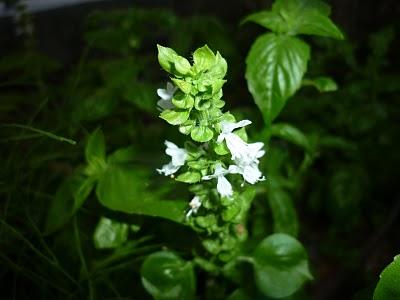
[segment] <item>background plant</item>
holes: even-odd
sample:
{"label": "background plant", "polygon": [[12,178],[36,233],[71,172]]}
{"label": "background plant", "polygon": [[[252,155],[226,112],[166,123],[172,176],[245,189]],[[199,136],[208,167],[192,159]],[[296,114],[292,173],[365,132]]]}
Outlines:
{"label": "background plant", "polygon": [[[43,236],[40,231],[53,198],[71,194],[87,175],[87,167],[99,153],[91,153],[90,163],[84,161],[84,149],[89,133],[101,125],[107,144],[106,164],[112,168],[111,176],[133,177],[144,186],[150,182],[163,187],[169,181],[145,172],[163,165],[162,143],[166,136],[179,143],[181,135],[167,128],[157,117],[155,90],[166,82],[155,59],[154,45],[161,41],[188,57],[190,51],[205,43],[224,54],[230,66],[225,91],[230,110],[240,119],[249,118],[254,121],[249,133],[252,141],[265,141],[269,134],[261,131],[261,116],[253,105],[242,81],[244,57],[258,29],[247,25],[239,30],[215,20],[211,31],[205,24],[210,24],[210,17],[181,18],[169,12],[135,11],[97,14],[88,23],[88,45],[82,59],[74,65],[63,66],[43,54],[34,43],[29,43],[17,54],[3,57],[1,64],[2,124],[2,156],[5,160],[1,178],[2,208],[1,242],[3,251],[1,258],[5,296],[10,295],[65,298],[95,297],[100,293],[106,297],[149,297],[140,282],[139,272],[143,259],[166,246],[184,259],[182,265],[192,257],[191,251],[198,243],[192,232],[171,222],[117,213],[98,204],[95,193],[91,193],[79,210],[66,209],[65,225],[52,235]],[[296,208],[300,226],[290,222],[309,252],[315,280],[305,292],[299,292],[295,297],[321,299],[350,297],[349,292],[371,286],[358,296],[371,295],[380,272],[398,251],[394,240],[398,198],[394,189],[398,163],[396,134],[398,113],[396,102],[398,75],[394,50],[396,44],[394,27],[371,34],[369,40],[353,36],[342,43],[327,39],[305,38],[314,48],[307,75],[312,78],[331,73],[340,87],[337,92],[321,94],[310,88],[301,89],[285,106],[275,122],[295,124],[312,143],[318,144],[312,166],[299,177],[301,183],[282,180],[280,188]],[[282,165],[276,173],[292,180],[304,157],[304,151],[281,138],[271,137],[264,164]],[[250,212],[249,233],[259,241],[274,230],[275,224],[270,206],[269,187],[261,188]],[[197,291],[208,291],[203,297],[224,299],[236,286],[220,277],[207,277],[203,271],[198,271]],[[128,74],[121,76],[117,61],[129,57],[148,65],[134,76]],[[180,191],[164,191],[171,199],[182,199],[182,209],[186,208],[190,194]],[[125,91],[131,84],[144,87],[136,91],[148,90],[148,98],[136,93],[125,100]],[[107,238],[110,226],[115,224],[119,233],[113,241]],[[55,193],[62,181],[75,172],[65,190]],[[114,151],[129,146],[125,153],[110,157]],[[131,175],[127,168],[144,172],[145,176]],[[64,143],[62,136],[78,142],[76,146]],[[265,166],[264,170],[269,179],[274,166]],[[142,36],[134,48],[127,41],[135,41],[134,36]],[[184,238],[187,244],[176,242],[176,235]],[[153,31],[147,32],[145,24],[150,24]],[[146,133],[140,124],[146,120]],[[174,33],[174,27],[185,29]],[[16,123],[25,127],[9,126]],[[243,295],[239,290],[233,296]]]}

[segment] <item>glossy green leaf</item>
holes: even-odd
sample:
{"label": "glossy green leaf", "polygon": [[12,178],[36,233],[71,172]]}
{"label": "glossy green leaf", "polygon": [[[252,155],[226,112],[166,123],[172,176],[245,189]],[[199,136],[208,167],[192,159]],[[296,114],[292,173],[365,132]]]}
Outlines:
{"label": "glossy green leaf", "polygon": [[131,213],[166,218],[178,222],[182,222],[187,203],[184,201],[165,199],[162,193],[156,189],[152,189],[148,188],[150,183],[149,178],[149,174],[145,171],[140,169],[136,169],[129,165],[109,163],[106,170],[100,177],[96,190],[97,197],[102,204],[110,209],[127,213]]}
{"label": "glossy green leaf", "polygon": [[174,50],[170,48],[157,45],[158,49],[158,60],[162,68],[169,73],[176,75],[185,75],[189,73],[191,69],[191,65],[187,59],[183,57],[178,55]]}
{"label": "glossy green leaf", "polygon": [[101,129],[97,128],[89,137],[85,149],[85,157],[88,164],[89,165],[87,169],[88,173],[92,175],[100,173],[104,168],[106,164],[106,154],[105,141],[103,133]]}
{"label": "glossy green leaf", "polygon": [[214,134],[212,130],[207,127],[203,126],[195,126],[191,132],[191,137],[194,141],[201,142],[206,142],[211,140]]}
{"label": "glossy green leaf", "polygon": [[211,68],[215,63],[215,55],[207,45],[204,45],[204,46],[194,51],[193,56],[194,65],[198,71],[204,71]]}
{"label": "glossy green leaf", "polygon": [[192,95],[177,92],[172,99],[172,103],[178,108],[183,109],[190,109],[193,107],[194,103],[194,99]]}
{"label": "glossy green leaf", "polygon": [[306,135],[297,128],[290,124],[286,123],[276,123],[271,125],[271,135],[276,136],[286,140],[290,142],[306,149],[310,149],[310,144],[308,139]]}
{"label": "glossy green leaf", "polygon": [[141,268],[141,277],[142,283],[148,293],[152,295],[157,300],[191,300],[195,299],[195,276],[192,264],[185,261],[175,254],[168,251],[161,251],[149,255],[145,260]]}
{"label": "glossy green leaf", "polygon": [[286,103],[287,99],[292,96],[301,85],[301,81],[306,70],[310,52],[309,46],[302,41],[294,37],[269,33],[259,37],[252,46],[246,60],[246,76],[248,87],[254,98],[256,103],[263,115],[266,124],[270,124],[280,112]]}
{"label": "glossy green leaf", "polygon": [[263,240],[256,248],[253,254],[253,262],[255,274],[256,284],[260,291],[266,296],[274,298],[282,298],[290,296],[294,293],[308,280],[312,279],[309,269],[306,251],[302,245],[294,238],[285,234],[280,233],[271,235]]}
{"label": "glossy green leaf", "polygon": [[227,64],[226,60],[222,57],[218,50],[215,56],[215,62],[213,66],[207,73],[208,75],[214,78],[220,79],[224,78],[227,72]]}
{"label": "glossy green leaf", "polygon": [[195,120],[188,120],[182,124],[181,125],[179,128],[179,131],[183,134],[187,135],[191,133],[192,129],[194,128],[196,123]]}
{"label": "glossy green leaf", "polygon": [[95,178],[89,177],[77,172],[65,180],[58,189],[51,204],[47,217],[45,225],[45,233],[48,234],[55,232],[68,222],[71,218],[83,204],[89,195],[93,188],[95,183]]}
{"label": "glossy green leaf", "polygon": [[181,174],[175,179],[178,181],[188,183],[194,183],[199,182],[201,178],[201,174],[198,172],[188,172]]}
{"label": "glossy green leaf", "polygon": [[392,263],[387,266],[380,275],[380,278],[374,293],[373,300],[395,300],[400,299],[400,255],[397,255]]}
{"label": "glossy green leaf", "polygon": [[164,110],[160,115],[160,117],[168,122],[169,124],[174,125],[178,125],[182,124],[186,121],[187,121],[189,117],[190,111],[186,110],[181,111],[171,110]]}
{"label": "glossy green leaf", "polygon": [[319,92],[329,92],[336,91],[338,87],[335,81],[328,77],[319,77],[315,78],[309,79],[308,78],[303,80],[302,84],[305,86],[312,86],[316,88]]}
{"label": "glossy green leaf", "polygon": [[316,35],[335,38],[338,39],[343,39],[343,34],[331,20],[329,16],[330,11],[329,6],[322,1],[316,0],[277,0],[274,4],[271,11],[264,11],[253,14],[245,18],[243,22],[251,21],[260,25],[277,33],[285,33],[291,35],[303,34]]}
{"label": "glossy green leaf", "polygon": [[171,78],[171,79],[173,82],[183,93],[188,94],[191,92],[192,88],[192,87],[191,83],[187,82],[187,81],[175,78]]}
{"label": "glossy green leaf", "polygon": [[128,238],[129,228],[128,224],[123,223],[103,217],[102,217],[97,225],[93,236],[95,247],[98,249],[104,249],[117,248],[121,246],[126,242]]}

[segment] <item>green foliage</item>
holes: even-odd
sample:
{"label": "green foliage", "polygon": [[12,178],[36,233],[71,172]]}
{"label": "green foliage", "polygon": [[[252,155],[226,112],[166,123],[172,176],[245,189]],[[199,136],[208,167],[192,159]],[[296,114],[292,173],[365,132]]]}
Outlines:
{"label": "green foliage", "polygon": [[159,251],[148,256],[141,267],[141,280],[148,293],[149,293],[157,300],[177,299],[186,300],[195,299],[195,276],[193,270],[193,266],[190,262],[186,262],[174,253],[167,251]]}
{"label": "green foliage", "polygon": [[390,300],[398,299],[400,296],[400,263],[399,256],[394,257],[394,261],[387,266],[380,275],[380,278],[375,290],[373,298],[375,300],[381,300],[385,299]]}
{"label": "green foliage", "polygon": [[93,236],[94,240],[94,244],[97,249],[103,249],[116,248],[120,247],[127,241],[128,237],[129,228],[128,224],[121,223],[104,217],[102,217],[99,222],[97,226]]}
{"label": "green foliage", "polygon": [[256,103],[263,114],[264,120],[269,125],[278,115],[284,106],[288,98],[292,96],[301,85],[301,81],[303,76],[306,71],[310,53],[309,46],[299,39],[289,36],[282,36],[271,33],[267,33],[258,38],[252,46],[246,60],[247,67],[246,72],[246,78],[248,82],[248,87],[254,98]]}
{"label": "green foliage", "polygon": [[[246,61],[246,78],[249,90],[263,115],[265,123],[269,125],[278,115],[285,105],[286,101],[300,88],[303,77],[306,71],[310,55],[310,49],[307,43],[293,36],[300,34],[317,35],[343,39],[343,35],[329,18],[330,7],[318,0],[279,0],[274,3],[271,11],[266,11],[253,14],[247,17],[244,21],[253,21],[269,29],[273,32],[258,37],[249,51]],[[331,81],[325,82],[320,79],[312,84],[322,90],[327,91],[336,89]]]}
{"label": "green foliage", "polygon": [[318,0],[278,0],[274,2],[271,11],[258,12],[247,17],[244,21],[252,21],[274,32],[281,34],[296,35],[301,34],[316,35],[335,38],[338,39],[343,39],[343,35],[333,22],[329,19],[330,7],[322,1]]}
{"label": "green foliage", "polygon": [[256,248],[253,254],[255,277],[257,285],[264,295],[274,298],[283,298],[289,296],[295,292],[304,282],[313,278],[309,270],[306,251],[302,245],[295,239],[285,234],[274,234],[264,239]]}
{"label": "green foliage", "polygon": [[[0,152],[3,162],[0,172],[0,268],[2,272],[2,297],[50,299],[202,299],[206,300],[241,299],[311,299],[317,295],[338,298],[350,298],[357,288],[371,286],[357,295],[360,299],[371,298],[378,270],[397,245],[394,238],[398,225],[397,190],[399,113],[396,96],[400,90],[395,58],[397,27],[388,27],[359,40],[357,28],[353,28],[351,41],[339,41],[319,37],[342,39],[343,35],[330,18],[328,4],[315,0],[277,0],[269,11],[256,12],[245,19],[271,30],[256,39],[248,54],[246,77],[257,106],[250,105],[246,89],[242,83],[244,62],[243,51],[254,36],[253,27],[241,29],[209,16],[178,14],[162,9],[132,9],[101,11],[91,14],[87,21],[85,34],[86,44],[79,61],[68,60],[68,65],[54,61],[36,49],[34,36],[19,38],[25,48],[9,51],[3,46],[0,62],[1,99]],[[235,122],[251,118],[253,126],[234,130],[233,134],[248,144],[255,140],[264,142],[266,153],[258,168],[267,179],[252,186],[236,174],[224,174],[233,187],[233,197],[221,197],[217,191],[218,176],[207,181],[202,178],[213,174],[218,163],[227,170],[233,163],[227,142],[217,143],[222,121]],[[179,144],[188,153],[185,162],[176,173],[163,178],[156,171],[164,162],[162,143],[166,138]],[[160,47],[159,62],[175,88],[169,110],[160,113],[162,119],[175,126],[175,132],[157,117],[157,88],[165,86],[153,45],[161,42],[172,48]],[[383,271],[375,292],[375,299],[398,299],[398,264],[397,259]],[[315,282],[303,288],[311,278],[305,248],[309,250]],[[194,196],[199,196],[200,206],[193,200]],[[226,106],[231,112],[221,112]]]}

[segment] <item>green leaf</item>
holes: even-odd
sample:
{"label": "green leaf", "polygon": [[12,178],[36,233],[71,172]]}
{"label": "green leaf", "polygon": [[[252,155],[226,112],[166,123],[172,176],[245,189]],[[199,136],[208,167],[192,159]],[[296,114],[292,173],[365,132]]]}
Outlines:
{"label": "green leaf", "polygon": [[178,55],[174,50],[170,48],[157,45],[158,49],[158,60],[162,68],[169,73],[179,76],[181,75],[185,75],[189,73],[191,69],[191,65],[187,59],[183,57]]}
{"label": "green leaf", "polygon": [[173,82],[183,93],[188,94],[191,92],[192,88],[192,84],[184,80],[173,78],[170,79],[173,81]]}
{"label": "green leaf", "polygon": [[377,285],[374,293],[373,300],[395,300],[400,299],[400,255],[397,255],[392,263],[387,266],[380,275],[380,279]]}
{"label": "green leaf", "polygon": [[179,93],[179,92],[175,94],[172,100],[172,102],[177,108],[184,109],[190,109],[193,107],[194,103],[194,97],[189,94]]}
{"label": "green leaf", "polygon": [[96,121],[105,117],[111,114],[117,106],[118,100],[114,90],[104,87],[95,90],[91,95],[85,95],[75,96],[76,102],[72,103],[71,112],[71,119],[77,122],[84,120],[85,121]]}
{"label": "green leaf", "polygon": [[205,126],[195,126],[191,132],[191,137],[194,141],[201,142],[205,142],[209,141],[213,138],[214,134],[212,130]]}
{"label": "green leaf", "polygon": [[268,202],[270,206],[273,218],[274,232],[279,233],[285,233],[293,236],[297,236],[299,227],[297,215],[290,195],[277,184],[275,179],[271,173],[268,179],[268,183],[267,194]]}
{"label": "green leaf", "polygon": [[256,285],[265,296],[276,298],[282,298],[290,296],[294,293],[308,280],[312,279],[309,269],[306,251],[302,245],[294,238],[286,234],[278,233],[265,238],[256,248],[253,254],[253,262],[255,274]]}
{"label": "green leaf", "polygon": [[264,11],[253,14],[245,18],[243,22],[251,21],[260,25],[277,33],[285,33],[291,35],[303,34],[316,35],[335,38],[338,39],[344,39],[343,34],[329,18],[330,8],[324,2],[317,0],[279,0],[274,3],[271,11]]}
{"label": "green leaf", "polygon": [[191,133],[192,129],[194,128],[196,123],[195,120],[188,120],[182,124],[179,128],[179,131],[183,134],[187,135]]}
{"label": "green leaf", "polygon": [[103,217],[102,217],[99,222],[95,230],[93,238],[94,238],[94,244],[97,249],[104,249],[117,248],[121,246],[126,242],[128,238],[129,228],[128,224],[123,223]]}
{"label": "green leaf", "polygon": [[186,262],[175,254],[168,251],[161,251],[149,255],[145,260],[141,268],[141,277],[142,283],[148,293],[152,295],[157,300],[190,300],[195,299],[195,276],[191,262]]}
{"label": "green leaf", "polygon": [[215,63],[216,59],[214,54],[207,45],[202,46],[204,47],[199,48],[193,53],[193,57],[194,65],[195,66],[197,71],[204,71],[210,69]]}
{"label": "green leaf", "polygon": [[215,63],[214,65],[207,73],[209,76],[215,78],[220,79],[224,78],[227,72],[227,63],[225,59],[223,58],[219,52],[218,51],[215,57]]}
{"label": "green leaf", "polygon": [[301,83],[305,86],[313,86],[320,92],[329,92],[336,91],[338,87],[337,86],[336,82],[330,78],[326,77],[316,77],[318,78],[308,79],[304,79]]}
{"label": "green leaf", "polygon": [[47,217],[45,225],[45,232],[47,235],[56,231],[66,224],[82,205],[89,195],[93,188],[96,180],[92,177],[85,177],[81,172],[77,172],[65,180],[58,189],[51,204]]}
{"label": "green leaf", "polygon": [[289,124],[285,123],[276,123],[271,125],[271,134],[278,137],[282,138],[290,142],[306,149],[310,149],[310,144],[308,139],[306,135],[297,128]]}
{"label": "green leaf", "polygon": [[199,182],[201,178],[201,174],[197,172],[188,172],[181,174],[175,179],[178,181],[188,183],[194,183]]}
{"label": "green leaf", "polygon": [[103,170],[106,164],[106,154],[105,141],[103,133],[101,129],[97,128],[89,137],[85,149],[85,156],[86,160],[89,165],[87,170],[90,175],[98,174]]}
{"label": "green leaf", "polygon": [[109,163],[106,170],[100,177],[96,190],[96,194],[99,200],[102,204],[110,209],[127,213],[131,213],[150,216],[160,217],[172,220],[176,222],[182,222],[185,210],[187,206],[186,201],[171,200],[165,199],[163,193],[159,190],[149,187],[149,175],[146,171],[139,169],[135,169],[129,165]]}
{"label": "green leaf", "polygon": [[122,148],[116,150],[110,155],[109,155],[107,159],[108,163],[126,163],[135,161],[136,156],[137,152],[133,146],[130,146]]}
{"label": "green leaf", "polygon": [[250,15],[245,18],[241,23],[242,24],[248,22],[253,22],[273,31],[277,33],[284,33],[289,32],[289,24],[278,14],[274,12],[270,11],[262,11]]}
{"label": "green leaf", "polygon": [[190,111],[188,110],[179,111],[173,110],[164,110],[160,115],[160,117],[168,122],[169,124],[174,125],[178,125],[182,124],[189,119]]}
{"label": "green leaf", "polygon": [[293,95],[300,86],[302,78],[307,68],[310,52],[309,46],[302,41],[294,37],[273,34],[269,33],[259,37],[252,46],[246,60],[246,77],[249,89],[263,115],[266,124],[270,124],[280,112],[286,103],[287,99]]}

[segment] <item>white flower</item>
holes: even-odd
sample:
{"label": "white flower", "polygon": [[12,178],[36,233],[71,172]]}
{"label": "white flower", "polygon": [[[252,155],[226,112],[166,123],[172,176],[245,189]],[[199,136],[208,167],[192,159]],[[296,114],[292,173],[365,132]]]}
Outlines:
{"label": "white flower", "polygon": [[168,141],[165,141],[165,145],[167,146],[166,151],[165,151],[167,155],[171,156],[172,159],[171,162],[165,165],[160,169],[157,169],[158,173],[167,176],[171,175],[178,171],[181,166],[183,166],[188,155],[185,149],[181,148],[180,148],[173,143]]}
{"label": "white flower", "polygon": [[175,92],[177,88],[172,84],[169,82],[167,82],[167,87],[166,89],[162,89],[162,88],[157,89],[157,93],[158,95],[161,99],[157,102],[157,106],[162,110],[171,109],[175,107],[171,101]]}
{"label": "white flower", "polygon": [[217,139],[217,143],[221,143],[225,139],[227,147],[230,151],[232,156],[232,161],[240,157],[247,152],[247,144],[238,136],[231,131],[251,124],[251,121],[247,120],[243,120],[236,123],[225,121],[221,121],[221,132]]}
{"label": "white flower", "polygon": [[247,144],[247,151],[240,157],[234,160],[236,164],[229,166],[229,172],[235,174],[240,174],[243,176],[244,180],[251,184],[255,184],[256,182],[265,180],[265,177],[263,177],[261,172],[258,167],[259,161],[258,159],[264,155],[265,151],[261,149],[264,145],[263,143],[259,142],[257,143]]}
{"label": "white flower", "polygon": [[234,194],[233,193],[232,187],[230,183],[224,176],[230,172],[224,168],[219,164],[217,164],[215,168],[214,174],[205,176],[202,177],[203,180],[209,180],[213,178],[217,178],[217,190],[221,196],[222,197],[230,197]]}
{"label": "white flower", "polygon": [[187,212],[186,217],[187,218],[191,216],[192,214],[196,214],[201,205],[201,200],[199,196],[196,196],[190,201],[189,206],[191,207],[189,211]]}

